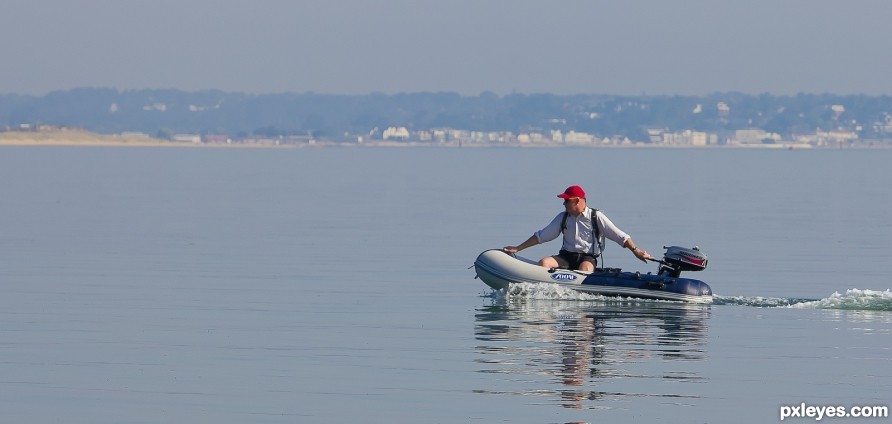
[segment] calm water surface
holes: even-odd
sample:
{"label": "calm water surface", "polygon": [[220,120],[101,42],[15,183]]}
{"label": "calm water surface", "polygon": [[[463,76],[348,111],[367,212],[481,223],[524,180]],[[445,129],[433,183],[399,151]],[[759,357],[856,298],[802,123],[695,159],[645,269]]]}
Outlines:
{"label": "calm water surface", "polygon": [[[0,150],[0,414],[8,423],[122,423],[505,422],[528,423],[601,422],[777,422],[781,405],[889,405],[892,370],[892,295],[887,263],[892,256],[892,207],[888,186],[892,151],[643,150],[637,149],[298,149],[4,148]],[[662,245],[699,245],[710,257],[709,269],[689,276],[708,281],[719,296],[712,306],[606,299],[546,287],[517,286],[507,293],[492,293],[468,268],[481,250],[521,242],[561,210],[555,194],[576,183],[590,192],[590,201],[650,252],[660,255]],[[606,251],[607,266],[655,272],[613,244]],[[535,258],[558,250],[555,242],[522,252]],[[883,419],[823,419],[833,422],[889,422]]]}

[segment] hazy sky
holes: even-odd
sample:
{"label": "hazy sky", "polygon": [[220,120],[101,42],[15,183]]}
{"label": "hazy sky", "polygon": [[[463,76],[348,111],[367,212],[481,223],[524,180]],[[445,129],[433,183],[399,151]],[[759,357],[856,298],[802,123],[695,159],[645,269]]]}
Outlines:
{"label": "hazy sky", "polygon": [[892,1],[882,0],[438,0],[3,0],[0,10],[0,93],[37,94],[78,87],[108,87],[120,89],[171,88],[187,90],[216,89],[254,93],[305,92],[351,94],[446,91],[472,96],[488,90],[501,95],[510,93],[705,94],[720,91],[781,94],[814,93],[892,95]]}

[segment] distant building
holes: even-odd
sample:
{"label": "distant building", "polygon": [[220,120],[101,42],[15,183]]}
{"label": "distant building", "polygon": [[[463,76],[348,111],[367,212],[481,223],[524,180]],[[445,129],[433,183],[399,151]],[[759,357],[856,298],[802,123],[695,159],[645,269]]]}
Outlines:
{"label": "distant building", "polygon": [[831,105],[831,111],[833,112],[834,116],[834,120],[839,120],[839,117],[845,112],[845,108],[843,105],[833,104],[835,105]]}
{"label": "distant building", "polygon": [[730,144],[746,145],[769,144],[773,144],[780,143],[781,137],[779,134],[766,132],[760,129],[744,129],[740,130],[736,130],[733,138]]}
{"label": "distant building", "polygon": [[387,140],[400,140],[404,141],[409,139],[410,135],[409,130],[405,127],[388,127],[383,133],[382,139]]}
{"label": "distant building", "polygon": [[564,136],[564,142],[569,144],[576,143],[592,143],[596,141],[596,137],[588,133],[583,132],[569,131]]}
{"label": "distant building", "polygon": [[534,132],[529,134],[529,135],[531,142],[536,143],[544,143],[548,141],[548,140],[542,133],[536,132]]}
{"label": "distant building", "polygon": [[210,143],[221,144],[230,143],[231,141],[227,135],[223,134],[208,134],[204,136],[204,143]]}
{"label": "distant building", "polygon": [[709,135],[708,133],[688,130],[678,133],[662,133],[662,143],[668,145],[691,146],[706,146],[709,142]]}
{"label": "distant building", "polygon": [[664,129],[647,129],[648,142],[655,144],[660,144],[665,143],[664,134],[667,131]]}
{"label": "distant building", "polygon": [[468,140],[470,137],[470,132],[466,130],[452,129],[448,129],[448,136],[450,140],[459,141]]}
{"label": "distant building", "polygon": [[191,134],[175,134],[172,138],[173,141],[180,142],[189,142],[197,144],[201,142],[201,138],[199,135]]}
{"label": "distant building", "polygon": [[827,145],[848,144],[858,139],[858,135],[852,131],[842,130],[836,130],[824,131],[818,130],[815,134],[820,145]]}

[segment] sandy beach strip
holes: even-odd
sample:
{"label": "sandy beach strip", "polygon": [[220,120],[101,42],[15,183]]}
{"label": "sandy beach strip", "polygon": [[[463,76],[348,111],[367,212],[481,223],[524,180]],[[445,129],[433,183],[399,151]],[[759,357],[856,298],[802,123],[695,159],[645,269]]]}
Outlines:
{"label": "sandy beach strip", "polygon": [[98,134],[83,130],[73,129],[58,129],[56,130],[26,131],[8,131],[0,132],[0,146],[154,146],[192,146],[194,143],[175,142],[154,138],[143,135],[108,135]]}

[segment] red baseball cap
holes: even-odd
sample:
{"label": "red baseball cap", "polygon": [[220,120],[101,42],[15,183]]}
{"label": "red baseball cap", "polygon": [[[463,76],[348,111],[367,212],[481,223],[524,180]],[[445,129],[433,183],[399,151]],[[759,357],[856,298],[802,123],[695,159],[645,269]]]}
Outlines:
{"label": "red baseball cap", "polygon": [[565,199],[574,198],[585,198],[586,196],[585,192],[579,185],[574,185],[567,188],[562,194],[558,194],[557,197]]}

